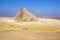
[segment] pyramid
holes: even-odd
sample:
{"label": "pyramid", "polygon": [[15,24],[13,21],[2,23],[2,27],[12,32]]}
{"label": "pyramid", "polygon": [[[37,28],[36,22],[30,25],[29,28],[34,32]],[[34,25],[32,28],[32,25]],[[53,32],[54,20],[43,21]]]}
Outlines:
{"label": "pyramid", "polygon": [[16,14],[15,19],[16,20],[19,22],[20,21],[36,21],[37,19],[37,17],[35,16],[25,8],[22,8],[21,11],[20,11]]}

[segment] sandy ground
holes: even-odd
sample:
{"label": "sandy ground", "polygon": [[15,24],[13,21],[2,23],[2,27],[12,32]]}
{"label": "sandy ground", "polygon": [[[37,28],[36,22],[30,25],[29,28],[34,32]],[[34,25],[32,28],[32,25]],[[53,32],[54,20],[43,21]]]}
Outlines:
{"label": "sandy ground", "polygon": [[36,32],[25,30],[21,30],[19,31],[0,31],[0,40],[60,40],[60,32]]}
{"label": "sandy ground", "polygon": [[[60,20],[55,20],[55,19],[41,19],[38,22],[23,22],[22,23],[21,22],[19,23],[14,21],[14,20],[10,20],[10,19],[4,19],[4,18],[2,20],[0,20],[0,40],[60,40]],[[22,30],[20,28],[24,28],[27,27],[28,28],[28,30],[23,30],[23,29]],[[19,30],[19,31],[12,31],[14,29],[14,30],[16,29],[16,30]],[[53,31],[53,32],[46,32],[50,30],[50,31]],[[4,29],[4,31],[1,31],[2,30]],[[10,29],[10,31],[7,30]],[[32,31],[32,30],[35,30],[35,31]],[[36,31],[36,30],[38,30]],[[13,25],[12,24],[13,24]],[[5,31],[6,30],[6,31]],[[54,31],[53,30],[54,30]],[[37,32],[38,31],[38,32]]]}

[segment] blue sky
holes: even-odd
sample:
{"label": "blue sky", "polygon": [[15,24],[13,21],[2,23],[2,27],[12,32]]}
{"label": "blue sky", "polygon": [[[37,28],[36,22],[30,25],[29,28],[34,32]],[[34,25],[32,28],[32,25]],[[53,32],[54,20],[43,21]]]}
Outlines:
{"label": "blue sky", "polygon": [[18,11],[20,11],[20,9],[24,7],[28,10],[30,11],[37,16],[48,16],[59,17],[60,15],[60,0],[0,0],[0,16],[15,16]]}

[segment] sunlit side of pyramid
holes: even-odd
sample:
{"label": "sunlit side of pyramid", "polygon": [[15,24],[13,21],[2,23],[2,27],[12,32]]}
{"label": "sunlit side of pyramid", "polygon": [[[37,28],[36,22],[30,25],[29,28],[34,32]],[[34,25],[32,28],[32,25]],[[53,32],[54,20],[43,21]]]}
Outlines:
{"label": "sunlit side of pyramid", "polygon": [[35,16],[25,8],[22,8],[21,11],[18,12],[15,17],[15,20],[20,21],[36,21],[37,19],[37,17]]}

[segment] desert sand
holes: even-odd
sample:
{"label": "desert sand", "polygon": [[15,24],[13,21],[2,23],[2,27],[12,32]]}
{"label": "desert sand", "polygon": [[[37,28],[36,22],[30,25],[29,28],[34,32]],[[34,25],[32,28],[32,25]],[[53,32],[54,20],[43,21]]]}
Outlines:
{"label": "desert sand", "polygon": [[22,10],[18,12],[16,16],[12,17],[0,17],[0,40],[60,40],[60,20],[58,19],[42,18],[38,18],[32,14],[30,13],[32,12],[28,11],[24,8]]}
{"label": "desert sand", "polygon": [[24,30],[19,30],[21,31],[0,31],[0,40],[60,40],[60,32],[36,32]]}

